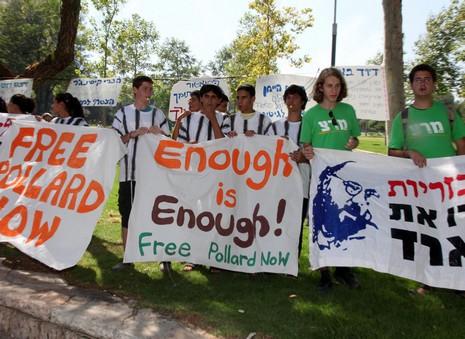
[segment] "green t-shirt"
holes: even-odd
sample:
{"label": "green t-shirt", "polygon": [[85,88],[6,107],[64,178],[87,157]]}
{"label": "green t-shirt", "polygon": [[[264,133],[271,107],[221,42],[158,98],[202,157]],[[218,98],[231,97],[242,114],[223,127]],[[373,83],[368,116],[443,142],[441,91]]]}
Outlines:
{"label": "green t-shirt", "polygon": [[[346,150],[345,146],[351,136],[356,137],[360,136],[360,131],[354,108],[350,105],[345,103],[339,102],[336,107],[332,110],[328,110],[323,108],[318,104],[310,109],[303,115],[302,126],[300,141],[304,143],[310,143],[313,147],[340,150]],[[332,119],[329,114],[332,111],[334,117],[337,122],[336,126],[332,124]]]}
{"label": "green t-shirt", "polygon": [[[452,156],[456,156],[456,151],[453,146],[453,142],[465,137],[465,126],[460,117],[456,113],[453,124],[451,129],[449,118],[444,104],[435,100],[429,109],[417,109],[412,106],[409,107],[407,130],[407,149],[414,150],[418,152],[427,158],[434,158]],[[388,147],[392,149],[403,149],[404,143],[404,135],[401,112],[393,120],[390,139]]]}

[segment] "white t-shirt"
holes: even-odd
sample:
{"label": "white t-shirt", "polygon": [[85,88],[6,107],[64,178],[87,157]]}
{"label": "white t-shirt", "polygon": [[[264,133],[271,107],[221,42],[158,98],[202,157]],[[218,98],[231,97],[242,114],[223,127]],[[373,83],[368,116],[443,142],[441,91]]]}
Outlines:
{"label": "white t-shirt", "polygon": [[236,131],[238,135],[245,134],[246,131],[251,130],[255,131],[256,134],[265,135],[269,134],[269,130],[272,129],[272,119],[263,113],[259,112],[255,112],[255,114],[243,114],[239,112],[235,114],[226,117],[222,128],[223,133],[226,134],[231,131]]}
{"label": "white t-shirt", "polygon": [[[213,129],[209,119],[201,112],[193,112],[182,120],[180,129],[177,140],[184,143],[188,143],[190,141],[202,142],[215,139],[215,137]],[[215,114],[218,123],[221,128],[223,121],[224,116],[221,112],[216,112]]]}
{"label": "white t-shirt", "polygon": [[[121,137],[135,130],[140,127],[145,127],[158,126],[167,136],[169,133],[169,125],[163,112],[158,107],[149,106],[146,110],[138,111],[133,104],[121,108],[115,115],[112,125],[113,128],[118,134]],[[135,160],[138,138],[131,138],[127,144],[128,152],[120,161],[120,166],[119,181],[122,182],[135,180],[135,172],[136,164]]]}

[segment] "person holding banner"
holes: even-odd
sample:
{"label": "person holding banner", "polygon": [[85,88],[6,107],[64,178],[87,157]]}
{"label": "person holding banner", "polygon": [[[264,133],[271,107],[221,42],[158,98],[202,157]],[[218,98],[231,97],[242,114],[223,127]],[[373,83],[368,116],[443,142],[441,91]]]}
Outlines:
{"label": "person holding banner", "polygon": [[201,111],[202,107],[200,100],[200,92],[199,90],[195,90],[190,93],[190,97],[188,101],[188,110],[187,110],[183,112],[177,117],[175,125],[173,129],[172,136],[173,140],[177,140],[183,119],[193,112],[197,112]]}
{"label": "person holding banner", "polygon": [[[304,87],[293,84],[291,85],[285,90],[283,98],[288,110],[287,116],[278,120],[273,123],[273,127],[268,134],[271,135],[277,135],[293,141],[300,146],[300,142],[302,115],[308,100]],[[298,253],[300,257],[302,246],[302,236],[304,223],[307,215],[308,210],[310,178],[310,167],[309,160],[305,158],[301,149],[299,148],[289,155],[298,165],[302,180],[304,196],[302,206],[302,218],[300,230]]]}
{"label": "person holding banner", "polygon": [[185,143],[197,143],[224,137],[221,128],[223,121],[223,115],[216,110],[223,92],[220,87],[212,84],[204,84],[200,90],[200,98],[202,109],[201,111],[193,112],[182,120],[178,136],[175,140]]}
{"label": "person holding banner", "polygon": [[[322,70],[315,82],[312,92],[313,99],[318,103],[306,112],[303,118],[300,140],[303,145],[303,154],[309,161],[315,156],[313,147],[339,150],[344,151],[349,151],[357,147],[360,142],[357,137],[361,135],[358,122],[354,108],[349,104],[341,102],[347,95],[347,85],[344,78],[339,70],[335,68],[327,68]],[[352,273],[349,267],[336,267],[334,274],[334,278],[338,281],[344,283],[353,288],[360,288],[360,283]],[[319,288],[320,292],[328,292],[332,284],[332,282],[328,266],[320,269],[321,276]]]}
{"label": "person holding banner", "polygon": [[79,99],[73,96],[69,93],[58,93],[55,97],[52,103],[51,107],[54,114],[58,116],[52,120],[52,123],[79,126],[88,126],[88,125],[84,117],[83,109],[79,101]]}
{"label": "person holding banner", "polygon": [[22,94],[14,94],[10,99],[9,103],[7,105],[8,113],[13,114],[30,114],[34,111],[35,105],[34,100]]}
{"label": "person holding banner", "polygon": [[0,97],[0,113],[8,113],[8,111],[6,103],[2,97]]}
{"label": "person holding banner", "polygon": [[243,134],[250,137],[256,134],[267,135],[269,131],[273,127],[271,118],[263,113],[255,111],[253,107],[255,100],[255,87],[249,84],[243,84],[237,88],[237,104],[240,112],[226,117],[225,121],[222,128],[224,134],[230,137],[234,137]]}
{"label": "person holding banner", "polygon": [[[409,74],[410,86],[414,95],[414,103],[395,116],[393,121],[388,149],[389,156],[411,159],[414,164],[420,168],[427,166],[427,159],[460,155],[465,155],[465,125],[455,110],[449,110],[444,104],[433,99],[437,75],[435,69],[425,63],[414,66]],[[423,283],[413,294],[421,296],[431,288]],[[465,298],[465,291],[456,291],[460,295]],[[435,128],[424,128],[433,124],[439,127]]]}
{"label": "person holding banner", "polygon": [[[158,108],[150,105],[150,101],[153,94],[153,81],[150,77],[141,75],[133,79],[132,88],[134,95],[134,103],[121,108],[115,115],[112,126],[123,142],[127,146],[128,152],[120,161],[118,200],[119,211],[121,215],[122,236],[123,250],[125,250],[128,232],[129,218],[135,193],[136,183],[135,175],[136,165],[136,155],[138,139],[139,137],[148,133],[169,135],[169,125],[164,113]],[[113,270],[120,270],[133,265],[121,262],[112,267]],[[169,265],[162,263],[160,267],[162,270],[169,269]]]}

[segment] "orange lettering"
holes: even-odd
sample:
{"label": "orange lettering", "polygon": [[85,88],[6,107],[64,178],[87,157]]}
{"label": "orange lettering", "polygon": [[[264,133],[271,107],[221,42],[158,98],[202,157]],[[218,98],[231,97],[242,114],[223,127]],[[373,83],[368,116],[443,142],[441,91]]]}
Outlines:
{"label": "orange lettering", "polygon": [[284,177],[288,177],[292,172],[293,168],[292,169],[292,165],[289,160],[290,158],[288,154],[283,152],[282,151],[284,140],[277,140],[277,145],[274,160],[273,172],[273,176],[276,176],[279,169],[279,163],[281,159],[285,164],[284,165],[283,173],[282,173]]}
{"label": "orange lettering", "polygon": [[68,166],[72,168],[79,168],[83,167],[85,163],[87,158],[86,157],[78,158],[79,153],[87,153],[90,147],[84,146],[84,143],[94,143],[97,139],[97,134],[87,134],[81,136],[76,144],[68,162]]}
{"label": "orange lettering", "polygon": [[[85,184],[85,178],[83,175],[79,174],[75,174],[71,179],[69,183],[64,190],[63,194],[60,200],[60,202],[58,206],[61,208],[65,208],[68,200],[69,196],[72,196],[67,208],[71,210],[75,209],[78,193],[81,191]],[[74,182],[77,182],[79,180],[77,187],[73,187]]]}
{"label": "orange lettering", "polygon": [[[228,168],[230,164],[230,160],[231,161],[229,152],[226,150],[219,150],[212,153],[209,159],[209,167],[213,169],[220,170],[224,170]],[[218,157],[222,155],[224,155],[224,162],[219,164],[216,160],[217,156]]]}
{"label": "orange lettering", "polygon": [[[90,212],[96,209],[97,208],[104,202],[105,198],[104,191],[101,185],[101,184],[96,181],[92,180],[86,190],[84,194],[76,211],[79,213],[85,213]],[[97,196],[94,202],[90,204],[87,203],[87,201],[92,192],[95,192]]]}
{"label": "orange lettering", "polygon": [[185,170],[189,170],[190,169],[192,154],[196,152],[199,156],[199,162],[197,170],[200,172],[204,171],[206,167],[206,153],[204,148],[196,147],[189,147],[186,152],[186,157]]}
{"label": "orange lettering", "polygon": [[[6,174],[0,181],[0,189],[4,189],[16,186],[21,180],[25,181],[24,180],[22,176],[22,165],[16,165],[12,167],[11,168],[9,172],[7,176]],[[18,172],[15,177],[11,175],[14,171]],[[9,177],[13,177],[12,182],[8,182]]]}
{"label": "orange lettering", "polygon": [[[246,178],[246,183],[249,187],[253,189],[258,190],[262,189],[266,184],[270,176],[272,168],[271,159],[270,155],[264,150],[258,152],[254,158],[253,164],[253,168],[258,171],[264,171],[263,181],[256,183],[250,178]],[[260,158],[263,158],[265,160],[263,164],[260,164]]]}
{"label": "orange lettering", "polygon": [[64,154],[65,150],[64,148],[60,148],[61,144],[64,142],[70,143],[73,139],[74,138],[74,134],[69,132],[65,132],[60,135],[59,139],[56,144],[52,151],[48,160],[48,164],[53,165],[61,165],[65,162],[65,158],[57,158],[58,155]]}
{"label": "orange lettering", "polygon": [[181,155],[178,153],[166,151],[166,148],[172,147],[173,148],[181,149],[185,146],[181,143],[173,140],[161,140],[155,152],[154,157],[155,162],[164,167],[169,168],[179,169],[181,166],[181,161],[177,159],[164,158],[167,156],[174,156],[178,157]]}
{"label": "orange lettering", "polygon": [[38,239],[34,246],[37,247],[41,245],[51,238],[56,232],[58,228],[61,221],[61,218],[55,216],[53,220],[51,229],[49,231],[48,222],[44,222],[41,226],[42,215],[43,217],[43,211],[36,211],[34,215],[31,232],[26,242],[27,243],[38,237]]}
{"label": "orange lettering", "polygon": [[248,171],[250,164],[250,155],[248,151],[245,151],[244,156],[244,160],[243,162],[244,166],[242,170],[241,171],[238,167],[239,163],[238,157],[239,158],[240,153],[238,149],[234,149],[233,152],[232,157],[233,159],[232,164],[234,172],[238,174],[238,175],[242,175],[246,173]]}
{"label": "orange lettering", "polygon": [[[37,157],[34,161],[40,162],[42,159],[44,151],[48,150],[54,143],[57,137],[56,133],[53,129],[49,128],[42,128],[37,131],[36,141],[34,146],[27,155],[24,160],[27,161],[32,161],[34,154],[38,149],[39,153]],[[44,144],[45,136],[49,137],[49,144]]]}
{"label": "orange lettering", "polygon": [[[0,220],[0,234],[9,237],[14,237],[19,235],[24,229],[26,225],[27,219],[27,209],[24,205],[19,205],[14,208]],[[12,219],[16,219],[18,214],[21,218],[19,225],[16,229],[11,229],[8,227],[9,223]]]}
{"label": "orange lettering", "polygon": [[57,206],[60,190],[62,189],[65,182],[67,178],[67,174],[66,172],[62,172],[54,178],[50,184],[46,187],[39,200],[46,203],[50,195],[54,190],[55,192],[52,199],[52,200],[50,204],[54,206]]}
{"label": "orange lettering", "polygon": [[26,141],[23,139],[34,136],[34,128],[29,127],[27,128],[22,128],[20,129],[18,134],[14,140],[12,142],[10,150],[10,154],[9,157],[12,158],[14,154],[17,147],[21,147],[28,148],[32,145],[32,141]]}

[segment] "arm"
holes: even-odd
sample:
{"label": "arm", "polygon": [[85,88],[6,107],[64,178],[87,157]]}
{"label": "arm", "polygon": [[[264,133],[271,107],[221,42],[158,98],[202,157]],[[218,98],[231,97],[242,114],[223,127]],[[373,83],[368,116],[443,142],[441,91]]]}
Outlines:
{"label": "arm", "polygon": [[311,160],[314,156],[315,155],[314,152],[312,145],[309,143],[303,143],[303,148],[302,152],[305,157],[307,160]]}
{"label": "arm", "polygon": [[465,137],[460,139],[455,142],[457,150],[457,155],[465,155]]}
{"label": "arm", "polygon": [[426,158],[423,155],[416,151],[412,150],[402,150],[389,148],[388,151],[388,156],[392,156],[402,158],[411,158],[415,165],[416,165],[421,168],[426,166],[427,164]]}
{"label": "arm", "polygon": [[173,140],[177,140],[179,133],[180,127],[181,129],[182,120],[192,112],[189,111],[185,111],[177,117],[175,125],[173,129],[172,138]]}
{"label": "arm", "polygon": [[359,144],[359,139],[356,137],[352,137],[352,135],[349,139],[349,140],[344,147],[347,149],[351,150],[357,148]]}

